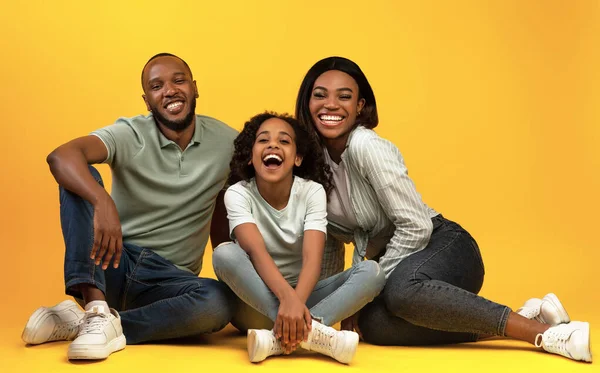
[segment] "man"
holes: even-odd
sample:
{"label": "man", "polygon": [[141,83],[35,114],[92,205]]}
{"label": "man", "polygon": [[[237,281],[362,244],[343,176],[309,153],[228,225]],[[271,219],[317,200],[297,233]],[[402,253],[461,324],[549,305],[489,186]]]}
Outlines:
{"label": "man", "polygon": [[[119,119],[116,123],[58,147],[47,158],[51,171],[60,187],[60,215],[66,249],[65,262],[65,279],[66,293],[75,297],[86,308],[83,313],[73,301],[67,300],[54,307],[38,309],[29,319],[22,336],[26,343],[37,344],[55,340],[73,340],[67,353],[70,359],[102,359],[130,344],[213,332],[222,329],[230,320],[235,298],[227,286],[213,279],[199,278],[204,249],[210,235],[213,247],[228,239],[228,226],[220,193],[228,175],[236,131],[215,119],[195,114],[197,88],[188,64],[175,55],[161,53],[151,58],[142,69],[143,98],[150,115]],[[113,175],[112,196],[107,193],[99,173],[89,164],[108,163]]]}

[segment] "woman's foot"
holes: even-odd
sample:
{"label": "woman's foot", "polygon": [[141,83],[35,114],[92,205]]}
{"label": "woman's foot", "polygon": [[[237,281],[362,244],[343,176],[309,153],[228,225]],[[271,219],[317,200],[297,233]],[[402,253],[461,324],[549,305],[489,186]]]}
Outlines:
{"label": "woman's foot", "polygon": [[547,352],[558,354],[574,360],[592,362],[592,358],[590,348],[590,334],[589,323],[574,321],[567,324],[562,324],[551,327],[542,334],[538,334],[535,341],[535,346],[543,348]]}
{"label": "woman's foot", "polygon": [[535,320],[541,323],[548,324],[553,326],[570,322],[569,315],[556,295],[552,293],[549,293],[541,299],[536,298],[528,299],[525,303],[516,313],[526,318]]}

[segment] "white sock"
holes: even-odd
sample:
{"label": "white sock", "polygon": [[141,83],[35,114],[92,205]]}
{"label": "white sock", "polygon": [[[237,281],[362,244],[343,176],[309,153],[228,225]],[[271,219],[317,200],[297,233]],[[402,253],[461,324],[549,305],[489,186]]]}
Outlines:
{"label": "white sock", "polygon": [[108,314],[106,315],[110,314],[110,310],[108,305],[106,301],[96,300],[97,301],[92,301],[86,304],[85,307],[85,311],[89,311],[94,307],[99,306],[97,307],[102,307],[103,313]]}

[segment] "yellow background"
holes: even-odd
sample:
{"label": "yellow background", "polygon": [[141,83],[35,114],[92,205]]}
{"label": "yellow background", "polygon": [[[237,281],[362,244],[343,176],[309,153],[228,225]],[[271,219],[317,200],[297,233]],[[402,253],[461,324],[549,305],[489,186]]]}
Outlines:
{"label": "yellow background", "polygon": [[[62,143],[114,122],[119,117],[145,113],[140,82],[140,70],[148,58],[159,52],[175,53],[186,60],[193,70],[200,94],[196,112],[213,116],[239,129],[247,118],[266,109],[293,112],[296,94],[304,74],[316,60],[333,55],[346,56],[359,64],[374,87],[381,120],[376,132],[398,144],[424,202],[469,229],[481,246],[487,273],[482,295],[516,308],[527,298],[556,291],[574,319],[600,322],[598,218],[600,181],[600,5],[598,1],[391,1],[150,1],[58,2],[4,0],[0,14],[0,95],[2,136],[0,189],[3,268],[0,273],[2,349],[14,357],[1,362],[10,368],[56,370],[71,368],[65,357],[66,343],[24,349],[19,334],[30,313],[40,305],[52,305],[63,299],[62,267],[64,247],[59,226],[57,188],[44,160],[48,153]],[[520,363],[585,370],[593,368],[542,354],[531,354],[525,344],[510,344],[487,348],[460,347],[436,349],[377,348],[361,344],[355,368],[388,370],[409,369],[411,363],[426,370],[440,363],[448,371],[464,369],[465,362],[520,370]],[[236,338],[235,348],[134,346],[93,368],[131,369],[142,362],[146,370],[197,369],[217,369],[224,359],[240,369],[258,369],[245,361],[243,337]],[[293,365],[284,364],[287,359],[273,359],[261,365],[281,369],[342,369],[341,365],[303,354]],[[208,255],[201,275],[214,277]],[[100,170],[108,181],[111,172],[103,165]],[[230,343],[214,336],[217,345]]]}

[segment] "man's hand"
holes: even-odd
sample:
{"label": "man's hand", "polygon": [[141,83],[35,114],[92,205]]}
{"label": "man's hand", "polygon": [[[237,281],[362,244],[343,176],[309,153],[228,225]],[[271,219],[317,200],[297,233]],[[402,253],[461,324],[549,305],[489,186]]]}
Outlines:
{"label": "man's hand", "polygon": [[121,225],[116,206],[112,198],[107,193],[106,197],[100,199],[94,206],[94,240],[90,258],[95,260],[96,265],[102,264],[102,269],[106,270],[112,258],[113,260],[113,267],[118,268],[120,261],[123,246]]}
{"label": "man's hand", "polygon": [[286,354],[293,352],[298,346],[300,342],[307,340],[312,320],[309,309],[301,301],[295,293],[293,294],[280,303],[277,317],[274,326],[274,335],[279,339]]}
{"label": "man's hand", "polygon": [[362,341],[364,339],[363,338],[362,334],[359,329],[358,322],[360,311],[353,315],[341,321],[341,322],[340,326],[341,330],[355,331],[359,336]]}

